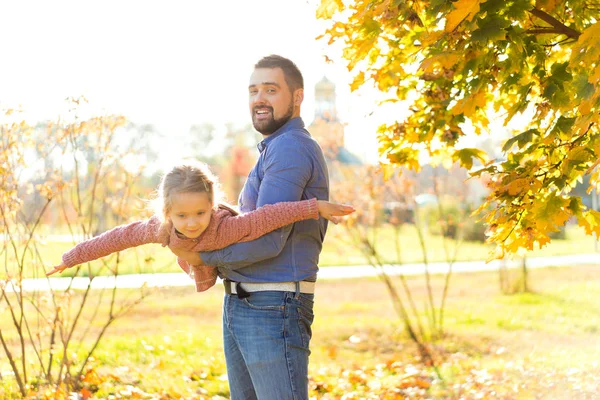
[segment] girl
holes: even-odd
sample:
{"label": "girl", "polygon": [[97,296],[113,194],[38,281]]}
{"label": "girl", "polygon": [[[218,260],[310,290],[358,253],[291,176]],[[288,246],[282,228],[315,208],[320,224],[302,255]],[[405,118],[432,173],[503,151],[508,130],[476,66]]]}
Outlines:
{"label": "girl", "polygon": [[[148,243],[160,243],[163,247],[169,245],[185,250],[198,252],[217,250],[238,242],[250,241],[281,227],[305,219],[318,219],[319,215],[335,223],[339,222],[337,216],[347,215],[355,211],[353,207],[315,199],[266,205],[252,212],[241,215],[231,208],[218,202],[217,190],[219,184],[204,164],[187,163],[175,167],[162,178],[155,201],[160,205],[160,211],[149,219],[120,226],[79,244],[71,250],[63,254],[62,263],[46,274],[48,276],[74,266],[97,259],[122,250]],[[178,259],[178,263],[183,270],[195,279],[196,291],[205,291],[216,283],[217,276],[217,268],[202,266],[189,266],[185,261]]]}

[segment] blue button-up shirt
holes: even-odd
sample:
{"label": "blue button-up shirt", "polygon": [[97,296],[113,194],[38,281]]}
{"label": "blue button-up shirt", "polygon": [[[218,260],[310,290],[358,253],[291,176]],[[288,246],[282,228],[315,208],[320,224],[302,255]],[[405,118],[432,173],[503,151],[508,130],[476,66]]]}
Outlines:
{"label": "blue button-up shirt", "polygon": [[[250,173],[239,197],[240,210],[245,213],[267,204],[316,198],[320,200],[329,200],[329,182],[327,166],[321,149],[305,128],[303,121],[299,117],[290,120],[282,127],[259,143],[258,147],[260,155],[256,164]],[[317,276],[319,256],[327,227],[327,220],[321,218],[317,220],[308,220],[297,222],[269,233],[253,241],[234,244],[222,250],[200,253],[204,264],[218,267],[221,277],[240,282],[282,282],[308,280],[315,281]]]}

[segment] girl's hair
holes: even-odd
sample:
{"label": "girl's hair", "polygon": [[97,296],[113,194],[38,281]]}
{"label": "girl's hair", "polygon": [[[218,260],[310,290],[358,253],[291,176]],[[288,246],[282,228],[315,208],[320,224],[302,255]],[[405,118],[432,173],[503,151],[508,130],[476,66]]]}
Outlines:
{"label": "girl's hair", "polygon": [[162,177],[156,196],[153,202],[156,214],[161,217],[164,221],[172,206],[172,198],[173,194],[182,193],[207,193],[210,200],[214,208],[221,201],[220,188],[217,178],[212,173],[206,164],[193,161],[186,161],[181,164],[175,166]]}

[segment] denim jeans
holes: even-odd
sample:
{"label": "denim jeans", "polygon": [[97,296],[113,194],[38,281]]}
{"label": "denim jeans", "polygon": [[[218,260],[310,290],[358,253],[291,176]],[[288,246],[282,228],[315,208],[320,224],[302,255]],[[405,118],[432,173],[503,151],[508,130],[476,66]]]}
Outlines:
{"label": "denim jeans", "polygon": [[232,400],[308,400],[308,374],[309,344],[312,334],[311,327],[313,320],[313,305],[314,295],[290,292],[265,291],[250,293],[249,297],[241,299],[236,295],[225,294],[223,320],[224,347],[230,391]]}

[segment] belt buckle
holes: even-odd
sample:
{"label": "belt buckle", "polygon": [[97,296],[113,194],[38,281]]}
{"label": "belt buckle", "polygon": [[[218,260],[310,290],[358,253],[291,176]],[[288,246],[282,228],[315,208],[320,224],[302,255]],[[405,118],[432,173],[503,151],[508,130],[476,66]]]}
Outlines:
{"label": "belt buckle", "polygon": [[223,282],[226,295],[227,294],[232,294],[232,281],[228,279],[224,279]]}

